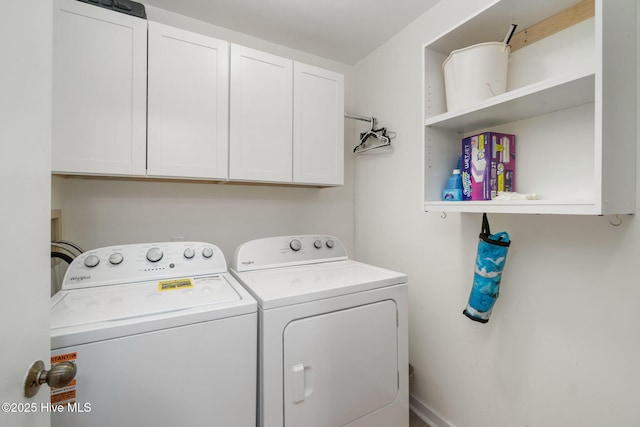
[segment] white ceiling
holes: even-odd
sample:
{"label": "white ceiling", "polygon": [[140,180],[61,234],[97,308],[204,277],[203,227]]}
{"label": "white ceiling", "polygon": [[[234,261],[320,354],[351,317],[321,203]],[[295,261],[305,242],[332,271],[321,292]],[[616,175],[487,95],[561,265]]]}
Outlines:
{"label": "white ceiling", "polygon": [[281,45],[347,64],[355,64],[393,36],[440,0],[138,0],[143,3],[260,38]]}

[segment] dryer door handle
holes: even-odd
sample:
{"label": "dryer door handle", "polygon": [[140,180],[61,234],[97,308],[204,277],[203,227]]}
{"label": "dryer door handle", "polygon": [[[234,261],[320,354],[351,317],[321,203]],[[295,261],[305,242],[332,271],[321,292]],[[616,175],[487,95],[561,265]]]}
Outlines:
{"label": "dryer door handle", "polygon": [[297,364],[291,368],[292,372],[293,402],[296,403],[304,401],[305,397],[305,368],[304,364]]}

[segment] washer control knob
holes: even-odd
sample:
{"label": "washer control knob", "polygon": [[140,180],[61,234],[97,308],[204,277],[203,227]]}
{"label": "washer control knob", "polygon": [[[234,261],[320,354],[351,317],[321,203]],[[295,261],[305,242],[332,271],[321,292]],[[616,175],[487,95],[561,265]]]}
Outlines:
{"label": "washer control knob", "polygon": [[326,246],[330,249],[332,249],[335,245],[334,241],[331,239],[330,239],[326,241]]}
{"label": "washer control knob", "polygon": [[122,263],[124,258],[122,254],[117,252],[110,255],[109,260],[110,264],[114,265],[118,265]]}
{"label": "washer control knob", "polygon": [[210,247],[205,247],[202,251],[202,256],[205,258],[211,258],[213,255],[213,249]]}
{"label": "washer control knob", "polygon": [[84,261],[84,265],[87,267],[91,268],[95,267],[99,264],[100,260],[98,256],[94,255],[89,255]]}
{"label": "washer control knob", "polygon": [[156,247],[152,247],[147,251],[146,256],[147,260],[151,262],[156,262],[160,261],[163,257],[163,253],[161,249]]}
{"label": "washer control knob", "polygon": [[323,248],[321,247],[323,246],[321,241],[319,240],[315,240],[314,243],[314,247],[317,249]]}
{"label": "washer control knob", "polygon": [[195,254],[195,250],[192,248],[186,248],[183,254],[186,259],[190,259],[194,258]]}
{"label": "washer control knob", "polygon": [[291,241],[289,245],[292,250],[297,252],[298,251],[300,250],[302,246],[300,241],[297,239],[295,239]]}

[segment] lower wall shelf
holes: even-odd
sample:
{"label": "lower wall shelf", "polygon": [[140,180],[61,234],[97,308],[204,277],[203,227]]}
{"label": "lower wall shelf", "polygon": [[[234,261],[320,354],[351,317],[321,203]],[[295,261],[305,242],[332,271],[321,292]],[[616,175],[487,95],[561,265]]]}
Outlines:
{"label": "lower wall shelf", "polygon": [[466,201],[462,202],[438,201],[424,202],[424,210],[427,211],[452,213],[498,213],[521,214],[562,214],[585,215],[592,215],[597,214],[599,210],[595,203],[584,202],[582,203],[574,203],[545,200],[528,200],[524,201]]}

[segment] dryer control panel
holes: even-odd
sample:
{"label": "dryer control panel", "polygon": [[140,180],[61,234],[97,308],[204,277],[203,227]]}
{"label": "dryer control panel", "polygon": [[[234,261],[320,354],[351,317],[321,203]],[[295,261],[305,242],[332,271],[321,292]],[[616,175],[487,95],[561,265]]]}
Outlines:
{"label": "dryer control panel", "polygon": [[310,264],[348,259],[346,249],[340,240],[333,236],[323,235],[302,235],[298,236],[284,236],[259,239],[246,242],[237,249],[232,264],[232,269],[238,272],[255,270],[278,267]]}
{"label": "dryer control panel", "polygon": [[221,274],[227,272],[226,261],[223,254],[219,248],[213,244],[198,242],[162,242],[158,243],[134,244],[106,247],[87,251],[75,258],[68,268],[63,281],[62,289],[72,289],[138,282],[153,280],[196,276]]}

